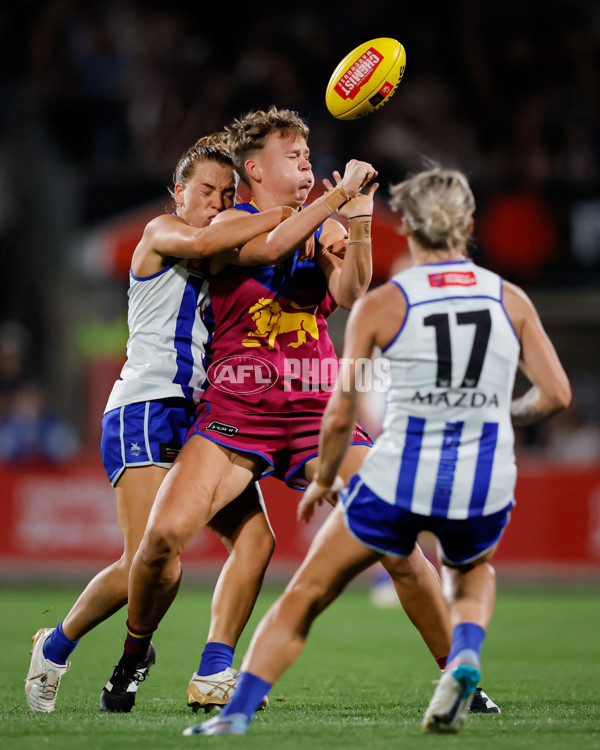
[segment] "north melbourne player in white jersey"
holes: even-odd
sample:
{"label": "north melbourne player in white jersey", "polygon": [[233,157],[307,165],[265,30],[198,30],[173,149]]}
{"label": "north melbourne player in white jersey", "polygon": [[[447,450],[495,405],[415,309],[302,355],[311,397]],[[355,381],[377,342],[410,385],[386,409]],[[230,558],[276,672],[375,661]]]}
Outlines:
{"label": "north melbourne player in white jersey", "polygon": [[[61,679],[69,667],[68,658],[80,638],[127,603],[129,571],[159,487],[175,459],[195,416],[194,405],[206,378],[209,332],[198,311],[207,304],[207,285],[201,270],[202,259],[237,247],[278,226],[292,211],[278,207],[254,216],[245,213],[226,235],[214,229],[213,218],[234,203],[237,182],[229,154],[211,138],[198,141],[184,153],[175,171],[173,195],[176,213],[160,215],[148,223],[132,257],[129,297],[127,360],[109,398],[104,416],[101,448],[103,462],[116,493],[117,514],[124,542],[123,556],[94,577],[61,623],[55,628],[41,628],[35,635],[30,668],[25,683],[26,698],[31,711],[53,712]],[[211,526],[236,554],[226,569],[227,586],[221,579],[215,619],[208,636],[218,643],[230,639],[228,628],[243,629],[246,615],[245,595],[254,603],[254,587],[259,587],[275,541],[267,521],[248,527],[248,518],[265,519],[258,487],[253,484],[233,505],[228,517],[213,518]],[[100,709],[130,711],[137,687],[136,681],[118,706],[103,690]],[[146,675],[154,661],[153,648],[131,667],[136,675]]]}
{"label": "north melbourne player in white jersey", "polygon": [[510,407],[514,381],[520,354],[520,343],[503,304],[503,283],[500,277],[466,260],[416,266],[395,276],[391,280],[405,297],[406,315],[398,333],[383,351],[390,363],[390,384],[383,430],[360,469],[360,477],[381,499],[416,513],[458,519],[494,513],[512,503],[516,475]]}
{"label": "north melbourne player in white jersey", "polygon": [[[400,232],[406,235],[414,267],[369,293],[353,306],[347,325],[338,382],[324,413],[320,438],[318,474],[304,494],[298,510],[300,520],[311,519],[315,505],[340,493],[340,500],[319,531],[295,576],[258,626],[245,657],[237,691],[220,716],[185,732],[202,734],[243,733],[264,695],[300,655],[313,620],[356,575],[387,554],[405,557],[413,552],[420,531],[431,531],[439,541],[448,615],[453,625],[451,650],[441,678],[421,724],[424,732],[457,732],[467,719],[480,676],[481,648],[495,602],[495,575],[489,561],[508,522],[513,503],[514,469],[512,424],[529,424],[567,407],[571,397],[568,379],[530,301],[521,290],[467,261],[466,248],[473,229],[474,197],[462,173],[433,167],[391,188],[391,207],[401,213]],[[345,488],[338,471],[347,452],[360,401],[364,363],[379,348],[391,362],[391,388],[383,432],[369,456]],[[524,396],[510,400],[517,363],[533,385]]]}
{"label": "north melbourne player in white jersey", "polygon": [[108,399],[105,413],[121,406],[138,402],[175,397],[192,399],[196,404],[203,390],[206,374],[210,335],[205,321],[208,317],[201,314],[209,306],[208,282],[204,274],[202,261],[185,258],[174,262],[147,277],[140,277],[130,271],[128,314],[129,337],[126,350],[127,359]]}

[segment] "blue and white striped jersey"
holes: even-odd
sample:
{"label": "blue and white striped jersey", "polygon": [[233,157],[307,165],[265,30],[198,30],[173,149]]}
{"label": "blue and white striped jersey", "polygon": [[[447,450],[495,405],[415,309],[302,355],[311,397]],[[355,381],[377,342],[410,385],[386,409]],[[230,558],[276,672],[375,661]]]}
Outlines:
{"label": "blue and white striped jersey", "polygon": [[128,318],[129,336],[127,346],[127,359],[108,399],[105,412],[132,403],[175,397],[184,397],[198,402],[205,385],[210,334],[200,312],[209,305],[208,282],[202,271],[202,262],[184,259],[149,277],[141,278],[130,274]]}
{"label": "blue and white striped jersey", "polygon": [[516,474],[513,431],[510,416],[510,405],[521,346],[502,302],[502,278],[466,260],[416,266],[390,279],[405,295],[407,307],[405,321],[394,339],[383,352],[390,362],[390,386],[383,429],[359,472],[366,484],[384,500],[421,515],[462,519],[494,513],[513,503]]}

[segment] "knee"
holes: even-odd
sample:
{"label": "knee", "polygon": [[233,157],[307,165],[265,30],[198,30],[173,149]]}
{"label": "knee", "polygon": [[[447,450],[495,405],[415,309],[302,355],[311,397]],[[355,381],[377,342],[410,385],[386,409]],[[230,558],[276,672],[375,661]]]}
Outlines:
{"label": "knee", "polygon": [[130,570],[132,565],[134,552],[133,555],[126,552],[124,552],[120,559],[114,563],[113,568],[117,574],[119,583],[124,585],[125,591],[127,591],[128,581]]}
{"label": "knee", "polygon": [[292,581],[287,588],[285,594],[288,603],[292,604],[295,611],[302,613],[300,620],[308,627],[317,616],[328,607],[328,606],[336,597],[338,592],[331,589],[317,581]]}
{"label": "knee", "polygon": [[255,554],[259,564],[263,567],[266,567],[269,563],[275,549],[276,541],[272,531],[269,529],[261,534],[255,546]]}
{"label": "knee", "polygon": [[182,534],[176,529],[163,527],[159,528],[150,526],[146,531],[140,547],[139,554],[144,564],[150,567],[160,567],[179,557],[185,546],[185,540]]}
{"label": "knee", "polygon": [[265,528],[259,532],[246,536],[242,534],[232,545],[232,551],[243,564],[246,569],[256,569],[263,570],[267,567],[269,563],[275,548],[275,537],[269,528]]}

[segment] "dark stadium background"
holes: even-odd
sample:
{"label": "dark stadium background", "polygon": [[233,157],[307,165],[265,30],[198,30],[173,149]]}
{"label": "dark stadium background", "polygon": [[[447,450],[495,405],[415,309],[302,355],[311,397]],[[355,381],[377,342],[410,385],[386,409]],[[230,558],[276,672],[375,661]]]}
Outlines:
{"label": "dark stadium background", "polygon": [[[268,1],[239,9],[224,4],[148,2],[137,0],[23,0],[0,7],[0,468],[5,515],[14,525],[20,499],[36,491],[22,489],[23,476],[69,477],[73,466],[91,465],[110,500],[110,488],[98,469],[100,414],[124,353],[128,253],[146,219],[167,207],[172,170],[183,150],[200,136],[221,128],[232,117],[272,104],[297,110],[310,124],[313,168],[323,178],[352,157],[370,160],[381,173],[375,239],[375,286],[404,261],[404,247],[395,237],[385,203],[387,186],[422,166],[425,157],[467,172],[478,200],[473,258],[521,285],[533,299],[573,382],[574,406],[553,421],[518,433],[518,454],[533,489],[543,480],[565,492],[550,502],[583,503],[568,548],[584,547],[586,559],[555,558],[557,567],[568,561],[577,573],[600,567],[600,384],[600,5],[592,0],[487,0],[456,0],[452,3],[308,2],[294,7]],[[324,90],[336,63],[357,44],[380,35],[400,39],[407,51],[407,72],[395,96],[375,115],[356,122],[336,122],[325,109]],[[26,450],[28,438],[9,417],[17,403],[31,421],[39,420],[55,438],[32,453]],[[530,516],[538,531],[547,528],[549,548],[567,536],[540,499]],[[339,344],[345,318],[341,313],[332,319],[332,334]],[[13,575],[18,565],[12,557],[0,569],[0,574]],[[15,550],[16,560],[27,560],[27,548]]]}

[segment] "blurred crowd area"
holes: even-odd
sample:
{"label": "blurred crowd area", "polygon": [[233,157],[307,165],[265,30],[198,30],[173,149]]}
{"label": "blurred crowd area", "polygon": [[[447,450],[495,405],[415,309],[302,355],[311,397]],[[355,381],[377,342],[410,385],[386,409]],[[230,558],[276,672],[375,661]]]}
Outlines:
{"label": "blurred crowd area", "polygon": [[[28,346],[30,398],[44,414],[49,402],[81,439],[88,392],[102,387],[85,373],[105,356],[122,357],[124,341],[110,331],[122,330],[127,279],[93,274],[82,264],[79,251],[91,227],[153,201],[168,201],[167,189],[176,162],[189,144],[249,110],[276,105],[296,110],[309,122],[313,166],[318,176],[326,176],[353,157],[370,160],[380,172],[379,201],[385,201],[388,185],[419,169],[427,158],[467,172],[477,198],[474,258],[535,294],[536,290],[556,291],[556,304],[547,306],[558,327],[563,292],[593,300],[570,318],[588,357],[579,352],[571,372],[576,389],[575,405],[565,417],[520,438],[524,445],[553,456],[554,432],[577,435],[599,458],[600,388],[597,350],[600,342],[600,4],[591,0],[549,0],[542,6],[535,0],[461,0],[412,4],[348,2],[342,6],[314,1],[292,6],[269,1],[246,7],[125,0],[25,0],[0,7],[0,245],[4,268],[0,281],[0,324],[20,329]],[[400,39],[407,51],[407,71],[398,91],[377,115],[340,124],[326,111],[323,92],[338,61],[357,44],[380,35]],[[567,343],[559,352],[569,370],[569,331],[559,330]],[[2,396],[3,424],[6,404],[15,409],[16,399]],[[12,387],[2,365],[3,394]]]}

